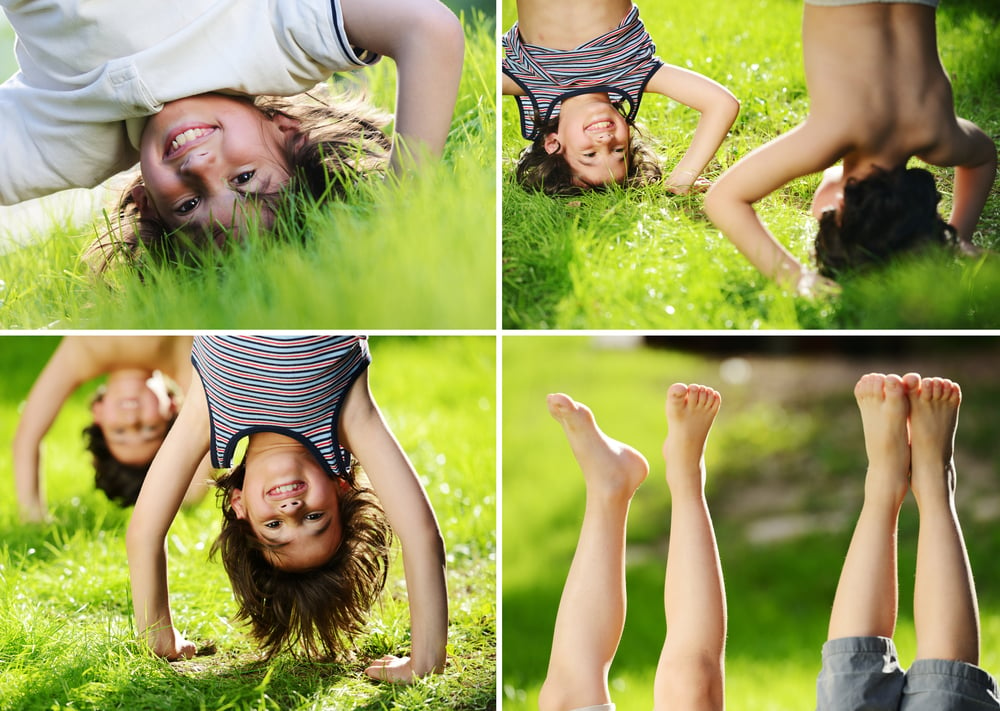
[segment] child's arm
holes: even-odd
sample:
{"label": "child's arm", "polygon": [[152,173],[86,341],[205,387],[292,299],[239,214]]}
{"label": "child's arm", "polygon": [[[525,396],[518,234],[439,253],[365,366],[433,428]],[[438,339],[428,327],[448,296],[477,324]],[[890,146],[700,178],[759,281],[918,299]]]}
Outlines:
{"label": "child's arm", "polygon": [[355,45],[394,59],[397,70],[397,85],[395,131],[397,135],[394,141],[390,161],[397,173],[411,163],[419,164],[425,151],[436,158],[441,155],[448,134],[455,105],[464,57],[464,36],[461,24],[452,12],[436,0],[341,0],[346,32]]}
{"label": "child's arm", "polygon": [[170,613],[167,578],[166,535],[209,445],[209,416],[200,378],[194,374],[182,409],[152,463],[141,490],[128,529],[126,539],[136,626],[137,632],[157,655],[170,659],[189,658],[196,649],[174,627]]}
{"label": "child's arm", "polygon": [[358,460],[372,483],[394,532],[401,542],[410,611],[411,637],[411,657],[389,657],[376,661],[365,673],[378,680],[407,683],[415,677],[442,670],[446,660],[448,613],[444,543],[434,512],[414,469],[384,420],[369,390],[366,372],[353,386],[344,407],[342,424],[345,444]]}
{"label": "child's arm", "polygon": [[762,223],[753,206],[759,200],[796,178],[821,171],[836,162],[844,152],[846,145],[831,126],[821,125],[807,119],[805,123],[750,153],[727,171],[708,192],[705,201],[705,210],[711,220],[754,266],[766,276],[802,295],[812,295],[817,286],[834,288],[833,283],[823,279],[796,260]]}
{"label": "child's arm", "polygon": [[996,177],[997,169],[997,148],[993,141],[972,122],[959,118],[951,134],[941,147],[927,155],[918,156],[932,164],[942,166],[956,165],[952,209],[949,222],[956,230],[960,239],[967,241],[971,238]]}
{"label": "child's arm", "polygon": [[739,102],[729,90],[711,79],[691,71],[670,65],[664,65],[652,76],[644,91],[662,94],[698,111],[701,115],[699,122],[689,147],[680,161],[673,170],[667,180],[667,188],[678,194],[687,193],[721,145],[739,112]]}
{"label": "child's arm", "polygon": [[18,424],[12,448],[16,492],[22,520],[36,522],[45,519],[46,510],[40,475],[40,444],[68,397],[83,383],[100,374],[100,369],[89,355],[83,341],[76,337],[64,337],[33,385]]}

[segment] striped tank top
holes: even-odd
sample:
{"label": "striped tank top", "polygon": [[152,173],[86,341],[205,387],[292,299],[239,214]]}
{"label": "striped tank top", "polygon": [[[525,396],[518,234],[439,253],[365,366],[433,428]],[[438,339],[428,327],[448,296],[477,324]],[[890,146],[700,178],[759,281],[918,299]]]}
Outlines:
{"label": "striped tank top", "polygon": [[517,23],[503,36],[504,55],[502,69],[526,94],[515,97],[519,107],[522,135],[529,140],[537,139],[543,126],[558,115],[560,102],[569,97],[589,93],[607,93],[613,102],[621,101],[627,108],[625,115],[630,124],[634,123],[646,84],[663,63],[655,54],[655,46],[639,17],[638,8],[634,5],[617,28],[571,50],[559,50],[523,43]]}
{"label": "striped tank top", "polygon": [[200,336],[193,339],[192,360],[204,387],[211,423],[211,450],[213,466],[223,468],[231,466],[235,449],[240,439],[256,432],[274,432],[296,439],[308,448],[331,476],[352,480],[349,453],[339,444],[338,425],[341,406],[350,387],[371,361],[365,336],[290,336],[240,335],[236,336]]}

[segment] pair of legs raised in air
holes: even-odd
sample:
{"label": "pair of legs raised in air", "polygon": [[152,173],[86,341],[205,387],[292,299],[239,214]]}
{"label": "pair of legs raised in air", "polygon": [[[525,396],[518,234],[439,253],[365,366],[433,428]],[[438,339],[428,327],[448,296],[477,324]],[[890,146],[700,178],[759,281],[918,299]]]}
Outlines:
{"label": "pair of legs raised in air", "polygon": [[[818,711],[863,709],[924,709],[938,711],[999,708],[996,682],[977,666],[979,659],[979,617],[974,582],[955,506],[956,473],[952,454],[961,398],[959,385],[943,378],[922,378],[912,372],[904,376],[875,374],[864,375],[854,389],[862,418],[868,463],[864,501],[843,568],[833,606],[818,688]],[[906,492],[912,491],[920,513],[913,613],[917,641],[916,660],[906,673],[900,669],[892,641],[898,609],[897,556],[897,520]]]}
{"label": "pair of legs raised in air", "polygon": [[[582,529],[558,609],[548,672],[538,700],[542,711],[567,711],[573,709],[612,709],[607,676],[622,634],[626,612],[625,561],[626,520],[632,496],[648,474],[648,462],[638,451],[603,434],[589,408],[559,393],[548,397],[549,412],[561,423],[585,478],[586,500]],[[672,505],[664,600],[668,628],[657,669],[654,690],[655,708],[714,711],[723,709],[723,664],[726,629],[726,613],[722,574],[713,528],[704,494],[704,446],[721,401],[720,394],[705,386],[675,384],[668,390],[666,406],[668,432],[663,449]]]}
{"label": "pair of legs raised in air", "polygon": [[[869,461],[864,502],[837,587],[817,690],[817,711],[889,710],[932,711],[1000,710],[996,681],[979,667],[979,620],[974,583],[955,507],[954,439],[961,397],[959,385],[942,378],[923,378],[913,373],[904,376],[872,374],[862,377],[855,388]],[[540,711],[612,710],[607,674],[622,634],[625,616],[625,527],[631,497],[648,474],[648,463],[638,451],[603,434],[589,409],[564,395],[550,395],[549,410],[562,425],[587,483],[583,526],[558,609],[549,668],[539,698]],[[667,394],[668,433],[663,449],[672,504],[665,590],[667,632],[656,673],[654,695],[656,711],[716,711],[724,708],[724,662],[726,607],[723,580],[712,523],[704,494],[704,446],[721,401],[717,392],[704,386],[673,384]],[[898,609],[897,556],[896,544],[898,512],[911,489],[920,512],[914,611],[917,641],[916,661],[906,673],[900,668],[892,641]]]}

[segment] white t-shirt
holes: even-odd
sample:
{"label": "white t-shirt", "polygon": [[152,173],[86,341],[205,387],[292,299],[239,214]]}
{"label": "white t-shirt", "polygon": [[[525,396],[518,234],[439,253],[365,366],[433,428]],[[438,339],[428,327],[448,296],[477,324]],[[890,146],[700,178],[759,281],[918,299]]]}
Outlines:
{"label": "white t-shirt", "polygon": [[378,56],[352,47],[344,30],[339,0],[0,0],[3,10],[18,36],[15,49],[20,71],[0,86],[0,204],[10,204],[71,187],[91,187],[138,162],[137,148],[146,117],[159,111],[166,102],[204,93],[293,95],[307,90],[336,72],[367,66],[378,60]]}

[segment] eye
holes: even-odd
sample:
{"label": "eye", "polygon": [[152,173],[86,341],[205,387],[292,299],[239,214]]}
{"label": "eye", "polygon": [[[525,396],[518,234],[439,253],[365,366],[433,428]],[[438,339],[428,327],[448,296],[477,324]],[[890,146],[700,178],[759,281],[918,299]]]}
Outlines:
{"label": "eye", "polygon": [[190,212],[196,208],[200,202],[200,198],[191,198],[179,204],[175,209],[175,212],[182,215]]}
{"label": "eye", "polygon": [[303,519],[310,521],[314,521],[322,519],[324,513],[320,512],[314,512],[306,515]]}
{"label": "eye", "polygon": [[235,185],[243,185],[251,181],[255,175],[255,170],[249,170],[243,172],[238,175],[232,180]]}
{"label": "eye", "polygon": [[269,521],[263,524],[264,527],[270,529],[275,529],[281,526],[281,521]]}
{"label": "eye", "polygon": [[596,152],[591,151],[593,152],[587,152],[582,155],[585,157],[591,158],[596,156]]}

